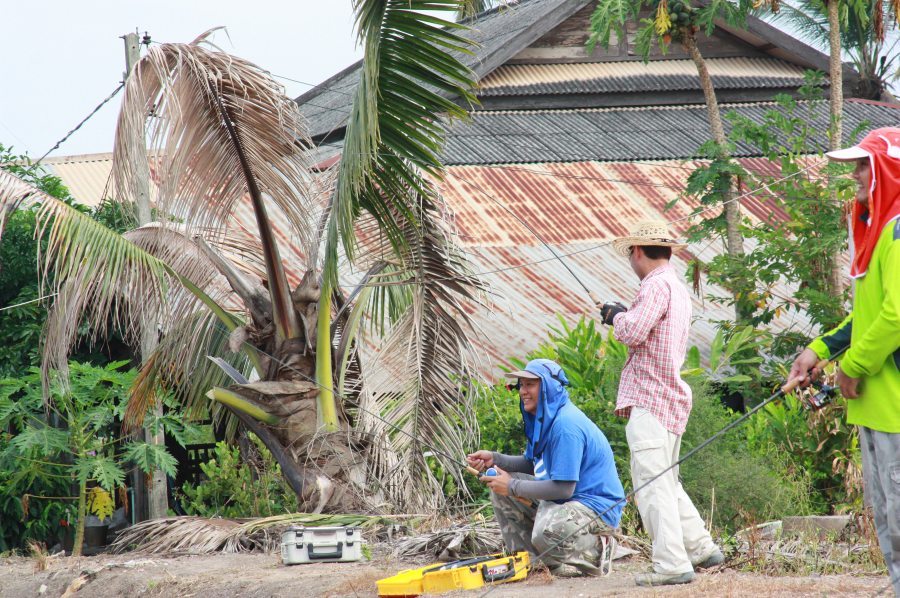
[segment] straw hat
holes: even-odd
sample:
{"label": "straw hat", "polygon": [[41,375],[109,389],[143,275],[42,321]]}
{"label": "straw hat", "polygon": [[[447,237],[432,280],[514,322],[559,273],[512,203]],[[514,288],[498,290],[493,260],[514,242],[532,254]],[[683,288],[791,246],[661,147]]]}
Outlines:
{"label": "straw hat", "polygon": [[688,244],[677,242],[669,232],[665,221],[659,220],[651,220],[639,223],[633,228],[628,236],[616,238],[612,243],[614,248],[619,255],[628,256],[631,246],[656,246],[671,247],[675,250],[686,248]]}

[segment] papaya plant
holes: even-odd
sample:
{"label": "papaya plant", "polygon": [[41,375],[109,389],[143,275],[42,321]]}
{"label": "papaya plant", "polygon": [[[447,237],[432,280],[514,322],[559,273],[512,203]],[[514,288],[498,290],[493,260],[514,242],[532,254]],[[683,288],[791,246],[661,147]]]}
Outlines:
{"label": "papaya plant", "polygon": [[[158,467],[170,476],[175,474],[176,461],[163,446],[147,443],[142,439],[120,435],[120,425],[135,372],[125,369],[129,362],[119,361],[102,366],[71,362],[67,386],[51,379],[49,401],[45,402],[42,396],[40,370],[32,367],[24,377],[0,379],[0,429],[7,430],[10,438],[0,459],[5,462],[14,461],[21,464],[4,486],[5,491],[19,493],[23,507],[35,500],[74,500],[76,504],[76,523],[73,555],[80,556],[84,532],[84,524],[88,509],[98,515],[111,515],[111,494],[124,483],[129,463],[148,474]],[[197,429],[169,415],[157,416],[151,413],[147,420],[151,427],[168,425],[174,437],[188,440]],[[47,477],[67,481],[68,487],[76,489],[72,496],[46,497],[34,491],[37,482]],[[31,510],[23,508],[22,518],[26,518]],[[88,493],[88,486],[93,483],[97,486]]]}

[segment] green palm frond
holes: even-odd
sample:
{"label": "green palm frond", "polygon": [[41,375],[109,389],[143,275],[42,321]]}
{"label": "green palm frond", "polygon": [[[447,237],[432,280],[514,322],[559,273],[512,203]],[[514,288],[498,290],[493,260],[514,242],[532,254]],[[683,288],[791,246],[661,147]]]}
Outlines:
{"label": "green palm frond", "polygon": [[[137,343],[141,325],[148,318],[158,321],[168,341],[163,346],[158,363],[189,365],[207,336],[203,332],[217,326],[229,331],[241,324],[240,320],[224,307],[229,290],[212,265],[188,239],[174,231],[153,225],[120,235],[59,200],[45,195],[10,174],[0,171],[0,206],[15,206],[27,202],[40,203],[37,213],[37,233],[48,238],[43,260],[43,281],[57,297],[46,324],[42,370],[46,389],[52,369],[59,371],[64,385],[68,369],[68,353],[77,339],[79,326],[86,317],[95,339],[104,336],[111,324],[121,330],[127,340]],[[193,328],[183,322],[201,322]]]}
{"label": "green palm frond", "polygon": [[395,247],[403,243],[402,225],[413,218],[411,192],[423,192],[427,186],[422,173],[438,176],[442,168],[439,156],[445,137],[445,122],[439,116],[462,118],[467,116],[465,104],[474,102],[472,73],[458,58],[469,51],[470,42],[458,34],[465,27],[433,15],[436,11],[452,13],[461,7],[461,0],[355,0],[358,37],[366,50],[361,73],[346,131],[340,169],[327,230],[325,253],[325,276],[336,285],[339,246],[352,262],[356,254],[354,224],[362,212],[372,215]]}
{"label": "green palm frond", "polygon": [[761,10],[756,12],[757,16],[775,23],[789,25],[795,28],[802,38],[823,50],[828,50],[828,22],[825,4],[818,0],[805,0],[797,3],[782,3],[777,13]]}

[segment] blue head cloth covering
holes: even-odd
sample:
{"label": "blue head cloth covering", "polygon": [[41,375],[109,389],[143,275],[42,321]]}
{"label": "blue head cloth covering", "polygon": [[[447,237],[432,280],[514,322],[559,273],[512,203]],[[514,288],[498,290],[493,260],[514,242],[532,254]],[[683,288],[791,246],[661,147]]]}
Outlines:
{"label": "blue head cloth covering", "polygon": [[553,423],[560,408],[569,401],[568,393],[566,387],[569,383],[564,371],[556,362],[546,359],[535,359],[528,363],[525,370],[540,377],[541,385],[537,409],[534,415],[527,413],[520,401],[520,409],[522,414],[527,442],[525,457],[533,461],[541,456],[546,445],[546,441]]}

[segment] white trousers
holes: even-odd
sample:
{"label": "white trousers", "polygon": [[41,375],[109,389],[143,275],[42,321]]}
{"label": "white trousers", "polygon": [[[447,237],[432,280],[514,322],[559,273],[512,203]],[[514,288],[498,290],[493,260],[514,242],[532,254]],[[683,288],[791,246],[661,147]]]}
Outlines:
{"label": "white trousers", "polygon": [[[692,562],[699,563],[711,554],[716,547],[697,510],[683,489],[678,477],[678,468],[674,468],[651,483],[636,494],[635,498],[644,528],[651,537],[653,569],[658,573],[671,574],[685,573],[693,570]],[[681,436],[673,433],[664,428],[653,414],[641,408],[633,407],[626,429],[626,435],[631,454],[631,475],[634,488],[638,488],[669,467],[679,459]]]}

